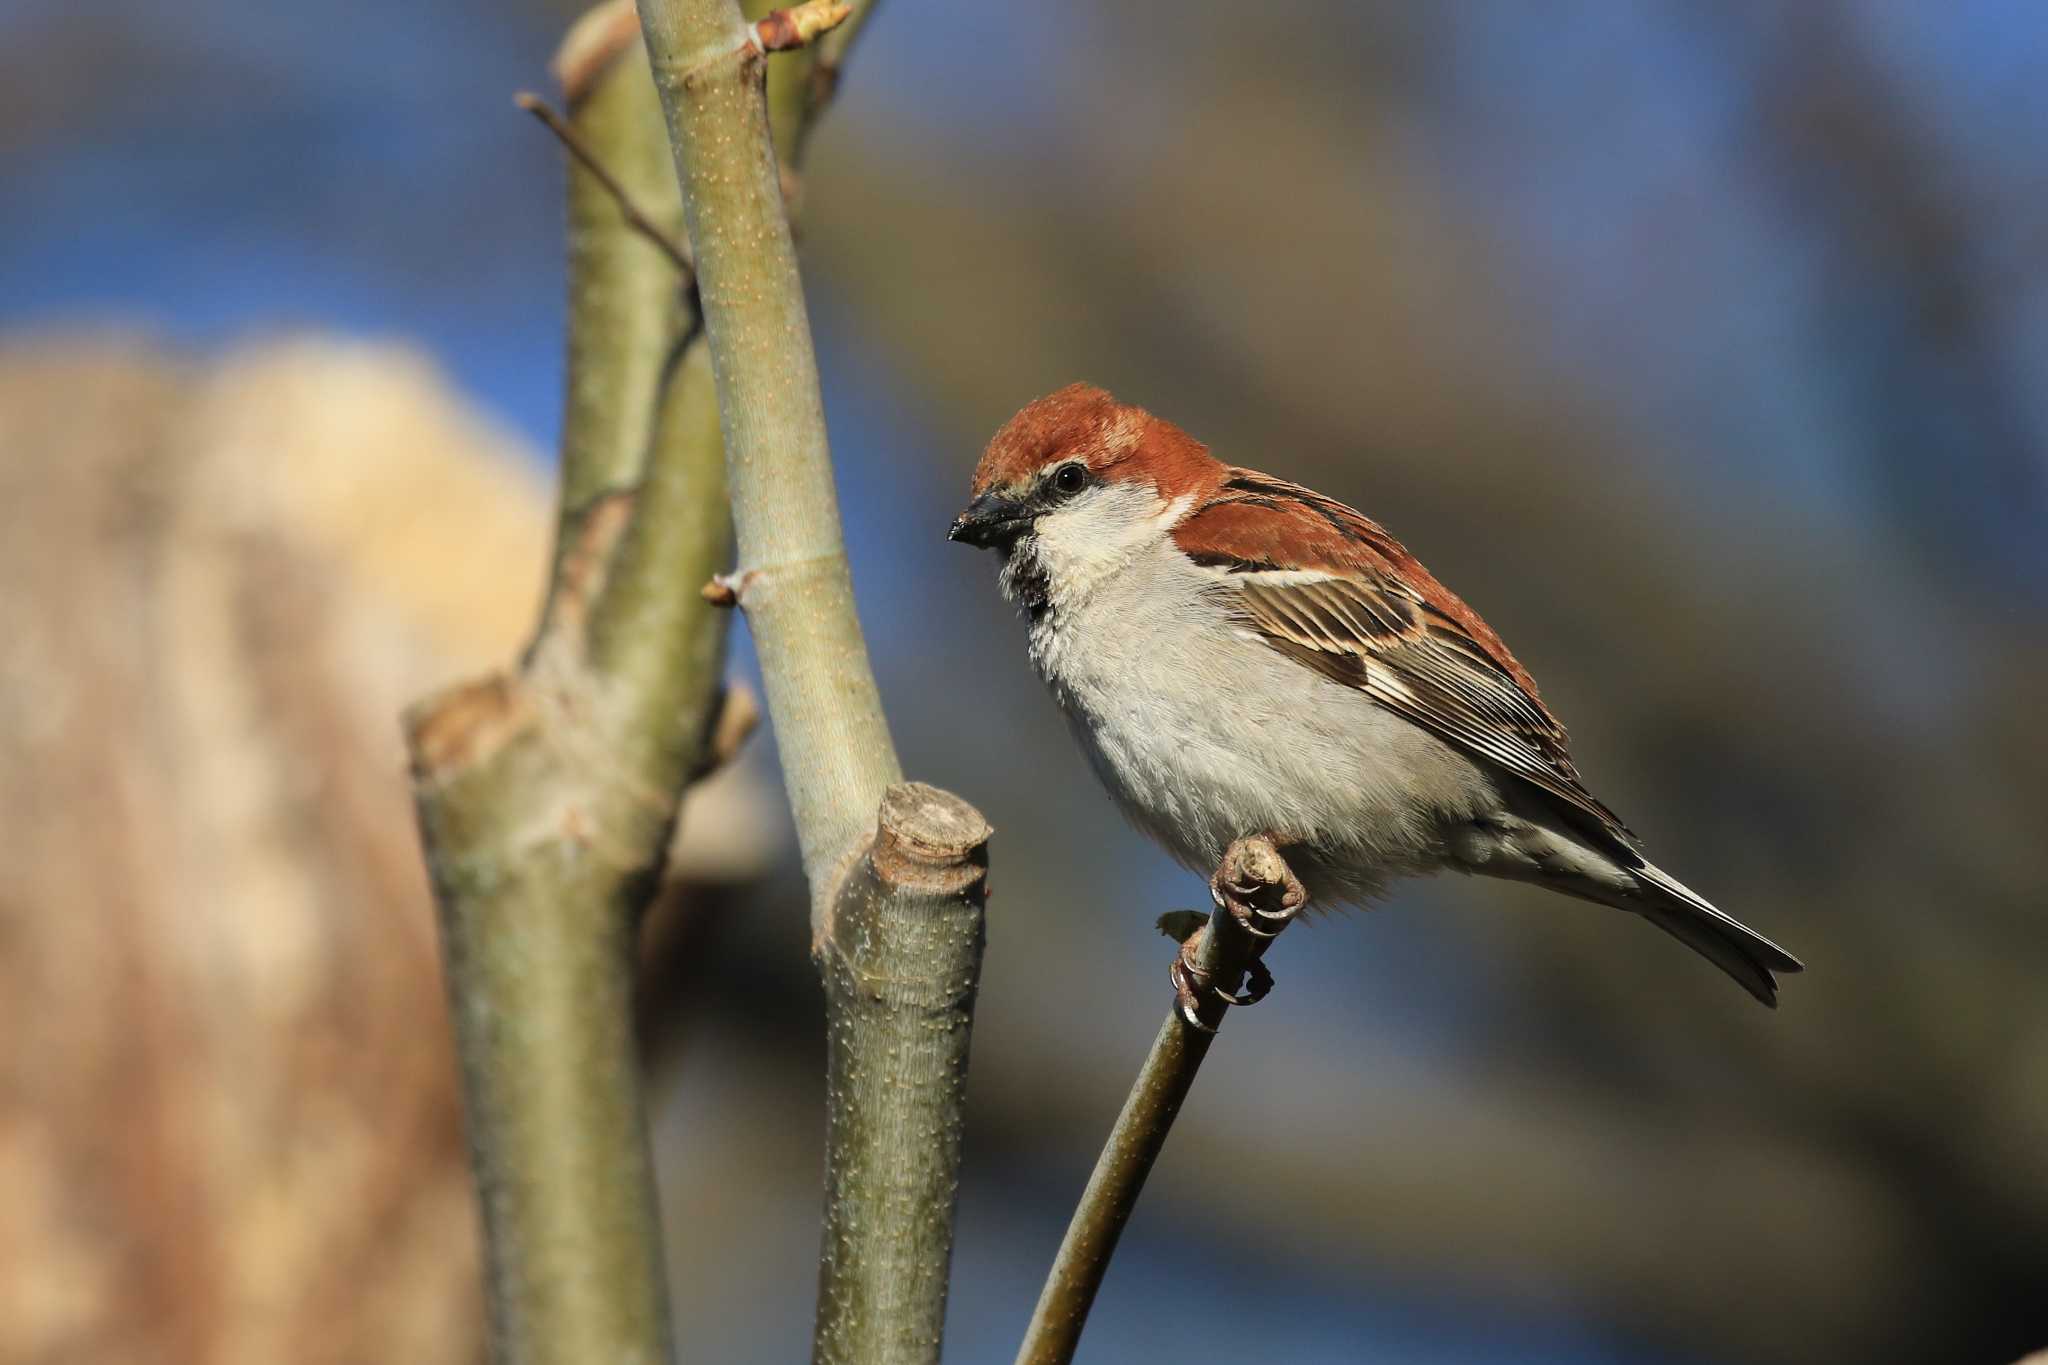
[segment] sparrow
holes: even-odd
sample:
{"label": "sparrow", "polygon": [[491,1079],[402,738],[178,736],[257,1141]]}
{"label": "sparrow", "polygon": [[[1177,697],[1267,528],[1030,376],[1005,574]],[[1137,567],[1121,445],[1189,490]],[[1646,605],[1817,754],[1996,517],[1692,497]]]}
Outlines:
{"label": "sparrow", "polygon": [[1221,462],[1187,432],[1098,388],[1076,383],[1029,404],[996,433],[974,471],[970,502],[952,524],[948,539],[1001,553],[1000,589],[1028,618],[1028,652],[1116,805],[1186,867],[1207,872],[1239,837],[1272,838],[1317,906],[1368,904],[1396,879],[1448,870],[1519,881],[1635,913],[1708,959],[1765,1005],[1776,1006],[1776,973],[1802,970],[1800,961],[1646,860],[1634,835],[1585,785],[1569,754],[1566,733],[1501,637],[1384,529],[1347,505],[1289,481]]}

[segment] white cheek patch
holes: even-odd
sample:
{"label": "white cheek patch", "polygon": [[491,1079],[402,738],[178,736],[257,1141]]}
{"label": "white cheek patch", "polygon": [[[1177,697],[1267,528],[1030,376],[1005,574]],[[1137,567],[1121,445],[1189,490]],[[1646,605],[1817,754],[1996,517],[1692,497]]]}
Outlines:
{"label": "white cheek patch", "polygon": [[1036,526],[1039,554],[1057,594],[1065,595],[1085,590],[1128,563],[1134,554],[1160,541],[1184,510],[1184,498],[1168,503],[1150,491],[1126,483],[1094,487],[1060,508],[1040,517]]}

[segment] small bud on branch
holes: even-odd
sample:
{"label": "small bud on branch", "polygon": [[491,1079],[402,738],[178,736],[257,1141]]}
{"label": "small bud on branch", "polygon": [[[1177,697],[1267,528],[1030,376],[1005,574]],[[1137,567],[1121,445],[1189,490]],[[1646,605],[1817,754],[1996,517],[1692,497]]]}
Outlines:
{"label": "small bud on branch", "polygon": [[786,9],[773,9],[749,30],[750,39],[757,50],[765,53],[788,50],[804,46],[820,35],[836,27],[852,15],[853,7],[842,0],[805,0],[805,3]]}
{"label": "small bud on branch", "polygon": [[756,576],[754,571],[748,570],[728,574],[724,573],[714,574],[700,589],[701,596],[714,606],[728,609],[740,606],[742,594]]}

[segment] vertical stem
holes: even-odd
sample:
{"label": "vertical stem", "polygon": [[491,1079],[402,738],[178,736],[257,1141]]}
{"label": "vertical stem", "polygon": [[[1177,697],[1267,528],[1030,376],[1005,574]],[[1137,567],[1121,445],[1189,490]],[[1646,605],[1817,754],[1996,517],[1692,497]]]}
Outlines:
{"label": "vertical stem", "polygon": [[824,937],[834,878],[864,841],[884,789],[901,777],[856,613],[834,489],[815,356],[770,133],[764,87],[765,55],[754,49],[734,0],[642,0],[640,9],[682,189],[719,400],[738,544],[742,602],[757,648],[812,896],[814,940]]}
{"label": "vertical stem", "polygon": [[980,963],[984,822],[964,803],[925,787],[903,787],[856,613],[840,531],[816,367],[769,120],[763,55],[732,0],[639,0],[681,185],[719,401],[740,555],[733,588],[756,643],[810,885],[814,947],[826,982],[830,1044],[828,1173],[815,1358],[838,1365],[926,1365],[937,1360],[943,1328],[972,999]]}
{"label": "vertical stem", "polygon": [[615,1361],[659,1365],[671,1355],[663,1261],[631,1023],[632,921],[621,915],[595,919],[550,913],[550,902],[596,890],[572,865],[576,856],[566,851],[537,869],[519,868],[484,895],[444,894],[441,920],[448,975],[461,985],[452,1002],[466,1097],[466,1120],[485,1221],[493,1358],[503,1362]]}
{"label": "vertical stem", "polygon": [[[616,197],[592,172],[571,158],[568,164],[565,220],[569,299],[557,556],[574,541],[576,523],[600,496],[628,489],[641,478],[647,463],[655,407],[678,335],[695,320],[686,317],[680,294],[687,284],[655,245],[626,228]],[[629,197],[678,240],[684,232],[664,137],[648,137],[649,124],[662,133],[658,103],[646,73],[644,52],[631,28],[614,28],[622,6],[612,3],[592,11],[572,30],[555,65],[565,84],[570,122]]]}
{"label": "vertical stem", "polygon": [[987,825],[971,806],[948,794],[914,782],[892,787],[884,798],[874,844],[842,886],[822,961],[829,1011],[827,1198],[813,1359],[833,1365],[927,1365],[938,1360],[944,1325],[970,1031],[983,945]]}
{"label": "vertical stem", "polygon": [[[440,914],[447,986],[461,1064],[467,1136],[482,1198],[492,1358],[507,1365],[664,1364],[672,1353],[665,1270],[632,1023],[633,958],[639,920],[659,879],[683,790],[702,753],[717,691],[727,616],[703,603],[696,588],[730,553],[719,444],[702,357],[693,413],[682,348],[696,326],[673,261],[630,229],[611,193],[579,166],[569,181],[569,394],[563,426],[560,531],[547,603],[533,644],[517,668],[419,702],[405,717],[421,833]],[[576,135],[642,205],[673,224],[682,213],[665,161],[665,131],[629,2],[598,8],[573,29],[559,59]]]}

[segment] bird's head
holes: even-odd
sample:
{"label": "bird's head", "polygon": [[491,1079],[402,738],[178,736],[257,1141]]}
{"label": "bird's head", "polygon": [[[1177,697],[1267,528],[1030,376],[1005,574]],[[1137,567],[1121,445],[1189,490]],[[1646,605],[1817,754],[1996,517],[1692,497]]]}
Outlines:
{"label": "bird's head", "polygon": [[1036,616],[1061,589],[1080,591],[1122,566],[1142,547],[1161,540],[1221,480],[1223,467],[1193,437],[1143,409],[1119,402],[1102,389],[1077,382],[1033,402],[1006,423],[990,442],[975,471],[969,504],[953,522],[948,539],[1005,553],[1004,592]]}
{"label": "bird's head", "polygon": [[1034,401],[1010,419],[992,438],[974,473],[969,504],[953,522],[948,539],[1010,553],[1027,537],[1055,539],[1073,549],[1108,550],[1149,529],[1162,534],[1218,479],[1221,467],[1193,437],[1143,409],[1120,402],[1100,388],[1078,382]]}

